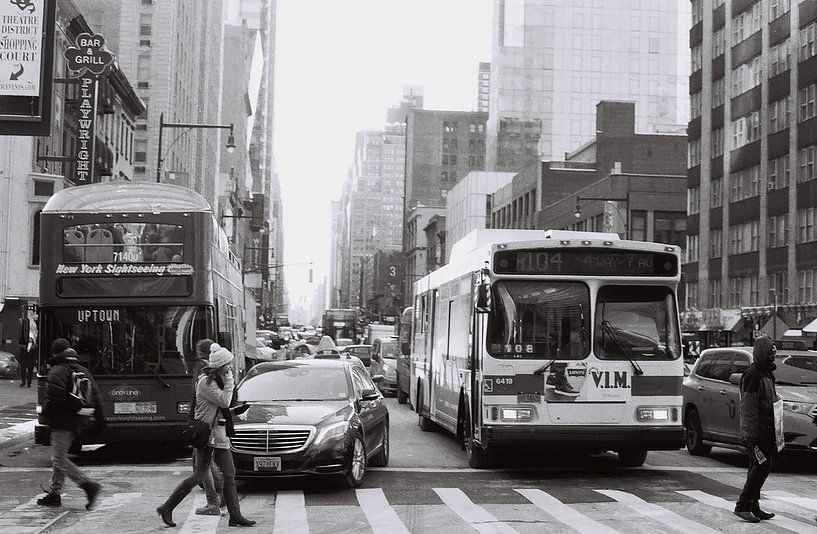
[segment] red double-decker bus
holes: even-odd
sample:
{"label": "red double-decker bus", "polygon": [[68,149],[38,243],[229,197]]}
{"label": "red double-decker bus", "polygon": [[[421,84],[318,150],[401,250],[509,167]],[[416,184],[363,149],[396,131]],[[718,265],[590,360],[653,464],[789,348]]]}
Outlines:
{"label": "red double-decker bus", "polygon": [[[240,379],[245,370],[245,325],[255,325],[255,308],[251,298],[246,298],[239,262],[229,248],[226,235],[219,226],[207,201],[192,189],[166,184],[118,182],[67,188],[51,197],[41,213],[41,259],[39,329],[41,356],[39,362],[38,412],[44,398],[46,365],[53,339],[66,338],[77,352],[80,363],[91,371],[102,394],[102,402],[108,424],[104,433],[92,439],[94,443],[139,442],[179,442],[187,417],[193,377],[201,367],[194,348],[198,339],[209,338],[233,350],[236,376]],[[35,432],[35,443],[49,444],[51,432],[40,416]]]}

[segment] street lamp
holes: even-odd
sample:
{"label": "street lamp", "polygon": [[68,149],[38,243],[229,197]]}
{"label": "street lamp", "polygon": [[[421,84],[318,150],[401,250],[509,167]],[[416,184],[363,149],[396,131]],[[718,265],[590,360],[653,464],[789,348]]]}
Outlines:
{"label": "street lamp", "polygon": [[160,114],[157,159],[156,182],[161,183],[161,169],[163,162],[162,156],[163,146],[163,129],[168,128],[186,128],[191,129],[195,128],[202,129],[229,129],[229,134],[226,146],[227,152],[231,154],[234,152],[236,147],[234,135],[234,123],[228,125],[212,124],[171,123],[164,122],[163,117],[163,113]]}
{"label": "street lamp", "polygon": [[630,199],[630,192],[628,189],[626,197],[587,197],[577,196],[573,216],[578,219],[582,217],[581,201],[621,201],[627,203],[626,211],[627,215],[623,220],[624,224],[625,236],[628,237],[629,225]]}

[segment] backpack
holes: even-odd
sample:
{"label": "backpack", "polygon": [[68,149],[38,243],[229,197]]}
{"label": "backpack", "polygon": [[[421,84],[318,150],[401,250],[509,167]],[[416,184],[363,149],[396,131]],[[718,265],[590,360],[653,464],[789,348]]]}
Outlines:
{"label": "backpack", "polygon": [[72,369],[71,370],[71,389],[68,393],[68,399],[71,410],[81,415],[90,416],[94,414],[93,391],[93,383],[91,379],[85,372]]}

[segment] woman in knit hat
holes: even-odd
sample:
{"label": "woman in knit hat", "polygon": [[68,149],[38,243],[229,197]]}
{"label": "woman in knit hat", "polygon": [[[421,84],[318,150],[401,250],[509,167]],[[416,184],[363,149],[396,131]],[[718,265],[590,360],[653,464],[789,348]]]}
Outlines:
{"label": "woman in knit hat", "polygon": [[256,522],[247,519],[241,515],[235,480],[235,469],[226,430],[226,420],[222,411],[230,407],[235,386],[232,369],[233,353],[216,343],[211,344],[208,365],[203,369],[196,382],[196,400],[194,417],[211,425],[212,429],[207,446],[196,450],[196,467],[194,473],[179,484],[165,502],[156,509],[166,525],[173,526],[172,513],[175,508],[206,475],[210,467],[211,458],[215,460],[223,475],[223,492],[229,515],[229,526],[252,526]]}

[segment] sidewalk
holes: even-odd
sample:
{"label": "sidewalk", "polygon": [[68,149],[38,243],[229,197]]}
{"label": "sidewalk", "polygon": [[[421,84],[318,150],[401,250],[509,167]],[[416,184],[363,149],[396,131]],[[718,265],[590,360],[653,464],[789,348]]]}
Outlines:
{"label": "sidewalk", "polygon": [[17,406],[11,406],[0,409],[0,449],[16,446],[27,441],[33,440],[34,434],[34,429],[37,417],[36,412],[36,403],[32,402]]}

